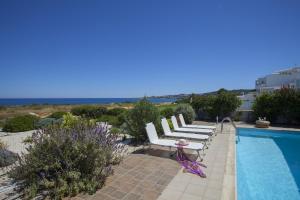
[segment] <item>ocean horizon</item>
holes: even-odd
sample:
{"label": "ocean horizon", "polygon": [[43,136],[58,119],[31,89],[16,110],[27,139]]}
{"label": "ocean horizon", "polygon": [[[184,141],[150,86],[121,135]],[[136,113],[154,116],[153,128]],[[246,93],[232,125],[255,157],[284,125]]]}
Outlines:
{"label": "ocean horizon", "polygon": [[[101,104],[122,103],[131,103],[139,101],[139,100],[143,98],[0,98],[0,105],[3,106],[12,106],[33,105],[67,105],[86,104]],[[153,103],[175,102],[177,100],[174,98],[148,98],[149,101]]]}

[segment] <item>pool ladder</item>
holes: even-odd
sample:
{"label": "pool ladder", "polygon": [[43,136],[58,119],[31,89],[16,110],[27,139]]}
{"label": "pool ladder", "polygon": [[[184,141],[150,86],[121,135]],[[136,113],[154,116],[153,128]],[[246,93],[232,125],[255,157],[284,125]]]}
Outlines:
{"label": "pool ladder", "polygon": [[[221,121],[221,134],[223,131],[223,125],[224,121],[229,121],[231,124],[235,129],[236,131],[237,128],[235,124],[230,117],[226,117],[222,119],[224,120]],[[239,135],[237,135],[237,141],[235,142],[239,142],[240,140]]]}
{"label": "pool ladder", "polygon": [[226,117],[222,119],[224,120],[221,121],[221,134],[223,130],[223,125],[224,121],[229,121],[236,130],[236,125],[235,124],[231,119],[230,117]]}

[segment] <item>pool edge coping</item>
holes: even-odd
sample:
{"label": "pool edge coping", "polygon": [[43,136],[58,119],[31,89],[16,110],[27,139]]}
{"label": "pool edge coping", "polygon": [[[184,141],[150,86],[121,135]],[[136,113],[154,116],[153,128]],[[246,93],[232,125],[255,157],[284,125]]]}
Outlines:
{"label": "pool edge coping", "polygon": [[222,200],[236,200],[237,198],[237,194],[236,165],[236,142],[235,144],[236,129],[232,127],[229,132],[228,142],[229,142],[227,154],[227,159],[225,168],[223,184],[222,195]]}

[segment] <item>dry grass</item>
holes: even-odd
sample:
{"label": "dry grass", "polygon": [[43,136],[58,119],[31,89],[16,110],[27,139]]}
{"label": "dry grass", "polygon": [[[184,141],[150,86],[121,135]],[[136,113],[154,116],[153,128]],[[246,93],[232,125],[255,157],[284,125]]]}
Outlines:
{"label": "dry grass", "polygon": [[[68,112],[73,108],[82,105],[28,105],[24,106],[9,106],[5,107],[1,106],[0,113],[0,120],[2,120],[16,116],[21,115],[29,114],[30,113],[34,113],[43,118],[48,116],[54,112],[60,111],[67,112]],[[103,106],[107,107],[108,109],[117,108],[122,108],[129,109],[133,108],[135,103],[117,103],[113,104],[101,104],[103,105],[98,104],[94,104],[94,105]],[[175,104],[171,105],[171,103],[163,103],[159,104],[156,104],[160,109],[168,107],[173,107],[174,105]]]}
{"label": "dry grass", "polygon": [[[78,106],[80,105],[31,105],[27,106],[11,106],[0,109],[0,120],[6,119],[9,118],[20,115],[26,115],[24,114],[34,113],[43,118],[48,116],[54,112],[61,111],[68,112],[73,108]],[[133,107],[133,104],[125,103],[127,104],[118,104],[100,105],[106,107],[109,109],[119,107],[129,109]]]}

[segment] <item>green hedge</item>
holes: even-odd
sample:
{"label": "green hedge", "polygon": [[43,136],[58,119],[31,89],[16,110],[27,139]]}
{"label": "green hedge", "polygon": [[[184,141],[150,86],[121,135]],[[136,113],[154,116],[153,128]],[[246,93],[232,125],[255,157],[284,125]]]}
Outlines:
{"label": "green hedge", "polygon": [[17,116],[7,120],[4,125],[3,130],[3,131],[8,132],[18,132],[27,131],[35,129],[35,126],[39,119],[38,117],[31,115],[25,115],[21,116]]}
{"label": "green hedge", "polygon": [[293,89],[284,88],[284,89],[279,90],[272,93],[265,93],[258,96],[255,101],[253,105],[254,115],[255,113],[256,118],[261,117],[265,117],[273,123],[300,124],[300,92]]}
{"label": "green hedge", "polygon": [[75,115],[83,117],[92,118],[96,118],[100,117],[105,114],[107,114],[107,108],[105,107],[100,106],[84,105],[85,106],[80,106],[72,108],[71,111],[72,114]]}
{"label": "green hedge", "polygon": [[220,89],[217,93],[216,95],[206,95],[198,96],[194,95],[191,104],[196,112],[197,113],[202,113],[210,118],[210,119],[215,120],[215,119],[218,115],[220,119],[229,116],[241,105],[241,101],[236,95],[236,94],[229,92],[228,91],[224,89]]}
{"label": "green hedge", "polygon": [[106,114],[108,115],[117,116],[127,111],[126,109],[122,108],[114,108],[107,110]]}
{"label": "green hedge", "polygon": [[169,107],[170,108],[165,108],[160,111],[161,116],[168,118],[170,118],[173,114],[174,116],[174,112],[175,113],[173,108]]}
{"label": "green hedge", "polygon": [[103,115],[95,120],[98,122],[106,122],[110,125],[117,126],[121,125],[120,124],[119,120],[117,116],[107,115]]}
{"label": "green hedge", "polygon": [[64,115],[68,113],[67,112],[59,111],[57,112],[55,112],[48,116],[47,118],[50,118],[59,119],[63,118]]}

